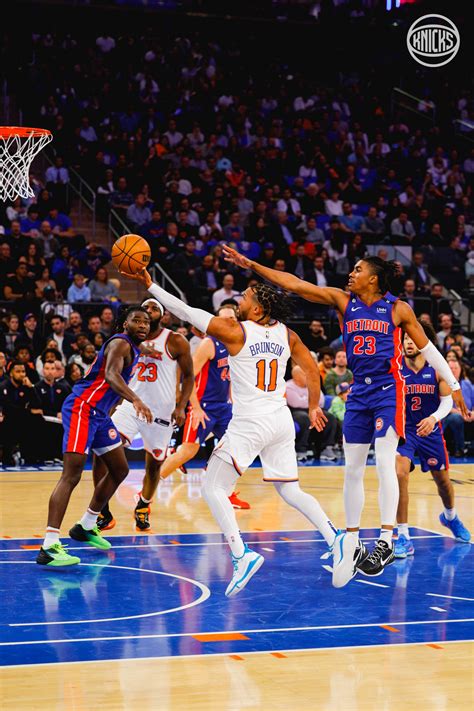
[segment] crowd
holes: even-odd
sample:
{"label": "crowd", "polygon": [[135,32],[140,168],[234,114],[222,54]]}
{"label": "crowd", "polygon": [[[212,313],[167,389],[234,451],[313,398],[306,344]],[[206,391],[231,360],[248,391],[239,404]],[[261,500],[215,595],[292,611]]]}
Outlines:
{"label": "crowd", "polygon": [[[48,391],[57,418],[62,395],[93,359],[95,352],[110,333],[119,300],[117,285],[108,273],[109,251],[78,234],[70,220],[67,187],[72,166],[95,190],[99,215],[104,218],[114,209],[130,230],[146,237],[156,259],[193,304],[214,312],[226,298],[235,300],[254,277],[233,267],[222,258],[222,242],[230,243],[247,256],[275,269],[286,270],[321,286],[344,286],[355,262],[368,253],[398,260],[398,274],[391,289],[438,330],[439,346],[459,371],[467,392],[473,378],[474,346],[449,298],[447,290],[454,288],[471,308],[474,282],[474,149],[454,138],[444,126],[435,126],[413,114],[391,112],[388,98],[365,88],[363,77],[352,76],[330,89],[307,72],[276,63],[270,76],[246,56],[246,47],[194,37],[116,37],[105,34],[90,39],[38,34],[32,37],[30,118],[54,133],[55,160],[43,176],[33,176],[34,200],[15,202],[0,209],[0,278],[3,286],[0,349],[8,362],[2,366],[0,384],[8,383],[8,399],[17,380],[28,380],[28,398],[14,390],[18,403],[28,402],[28,416],[37,417],[42,408],[41,394],[54,365],[58,392]],[[330,426],[316,449],[331,458],[337,449],[349,377],[335,320],[327,307],[294,302],[299,331],[321,366]],[[303,375],[294,369],[290,382],[300,453],[313,446],[305,427]],[[454,117],[467,118],[472,111],[472,95],[467,91],[446,97]],[[455,411],[449,424],[453,437],[453,452],[465,450]]]}

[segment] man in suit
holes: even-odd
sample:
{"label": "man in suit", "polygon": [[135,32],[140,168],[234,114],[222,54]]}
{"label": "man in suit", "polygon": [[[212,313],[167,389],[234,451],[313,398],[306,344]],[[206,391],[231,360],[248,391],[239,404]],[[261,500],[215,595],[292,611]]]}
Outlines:
{"label": "man in suit", "polygon": [[424,255],[422,251],[414,251],[412,258],[412,264],[407,271],[407,278],[414,280],[416,289],[418,292],[430,293],[430,277],[427,266],[424,263]]}
{"label": "man in suit", "polygon": [[73,346],[75,339],[73,335],[66,331],[66,320],[63,316],[55,314],[50,321],[51,332],[50,336],[55,340],[58,345],[58,350],[68,359],[75,353]]}
{"label": "man in suit", "polygon": [[418,317],[422,313],[430,312],[431,305],[431,301],[428,297],[424,297],[419,293],[417,293],[415,281],[412,279],[406,279],[404,283],[404,288],[400,295],[401,300],[407,302],[414,311]]}

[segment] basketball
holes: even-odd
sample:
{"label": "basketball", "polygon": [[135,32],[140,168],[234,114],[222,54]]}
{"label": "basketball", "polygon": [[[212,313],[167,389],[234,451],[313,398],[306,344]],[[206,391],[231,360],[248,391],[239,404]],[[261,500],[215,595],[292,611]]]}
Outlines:
{"label": "basketball", "polygon": [[151,251],[148,242],[140,236],[135,234],[127,234],[119,238],[112,246],[112,261],[118,270],[130,274],[134,274],[140,271],[149,264],[151,256]]}

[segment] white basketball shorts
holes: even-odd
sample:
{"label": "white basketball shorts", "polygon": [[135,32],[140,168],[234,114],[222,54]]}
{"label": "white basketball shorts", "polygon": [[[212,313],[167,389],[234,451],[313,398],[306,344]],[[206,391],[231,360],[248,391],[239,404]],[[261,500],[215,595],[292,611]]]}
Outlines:
{"label": "white basketball shorts", "polygon": [[115,411],[112,416],[112,420],[119,432],[130,444],[138,434],[142,437],[145,450],[151,454],[158,461],[164,461],[173,431],[173,425],[165,420],[161,420],[157,417],[154,422],[148,423],[144,420],[139,419],[132,404],[127,401],[123,401]]}
{"label": "white basketball shorts", "polygon": [[290,410],[287,406],[283,406],[273,413],[261,416],[257,419],[246,417],[232,417],[227,430],[215,448],[214,454],[233,465],[240,476],[259,455],[261,461],[264,481],[298,481],[298,471],[295,447],[295,429]]}

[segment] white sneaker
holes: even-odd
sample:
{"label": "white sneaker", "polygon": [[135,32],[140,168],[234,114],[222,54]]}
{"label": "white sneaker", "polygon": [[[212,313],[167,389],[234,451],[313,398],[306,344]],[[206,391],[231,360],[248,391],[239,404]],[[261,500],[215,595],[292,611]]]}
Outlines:
{"label": "white sneaker", "polygon": [[338,532],[332,548],[333,552],[333,564],[332,583],[334,587],[339,588],[344,587],[355,575],[357,571],[357,565],[367,558],[368,552],[364,544],[359,540],[357,536],[348,534],[345,532]]}
{"label": "white sneaker", "polygon": [[243,589],[252,577],[259,569],[262,565],[264,561],[264,557],[256,552],[251,550],[245,545],[244,554],[239,558],[232,556],[232,561],[234,568],[232,579],[227,588],[225,594],[228,598],[234,596]]}
{"label": "white sneaker", "polygon": [[328,447],[324,448],[320,455],[320,459],[324,461],[334,461],[338,458],[331,446],[326,446]]}

